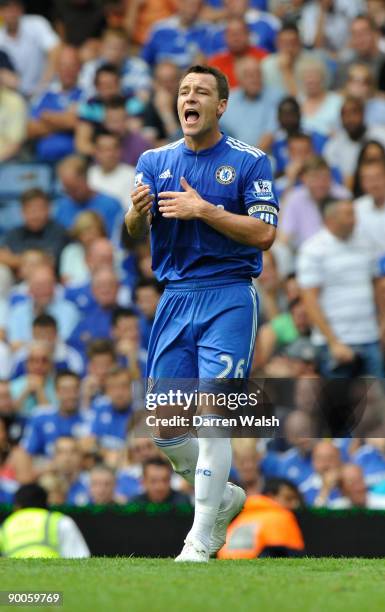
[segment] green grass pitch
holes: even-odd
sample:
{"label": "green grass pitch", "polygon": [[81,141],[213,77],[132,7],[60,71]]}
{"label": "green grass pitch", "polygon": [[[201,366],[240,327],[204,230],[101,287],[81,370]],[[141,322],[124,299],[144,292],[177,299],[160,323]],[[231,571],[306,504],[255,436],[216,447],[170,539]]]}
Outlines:
{"label": "green grass pitch", "polygon": [[17,610],[63,610],[70,612],[169,612],[173,611],[196,612],[258,611],[265,612],[376,612],[385,611],[385,560],[343,559],[271,559],[247,561],[212,561],[208,564],[176,564],[170,559],[94,558],[87,560],[0,560],[0,590],[35,591],[43,590],[62,591],[64,595],[64,607],[33,607],[17,606]]}

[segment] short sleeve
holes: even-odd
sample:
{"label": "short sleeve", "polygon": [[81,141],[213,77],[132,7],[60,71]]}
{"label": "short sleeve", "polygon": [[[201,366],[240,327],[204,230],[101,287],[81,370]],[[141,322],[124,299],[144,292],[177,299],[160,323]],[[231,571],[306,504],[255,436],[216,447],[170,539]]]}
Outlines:
{"label": "short sleeve", "polygon": [[245,208],[248,215],[261,220],[276,227],[278,223],[278,213],[279,207],[278,198],[275,190],[270,162],[267,156],[263,155],[256,159],[253,152],[252,156],[253,160],[250,164],[245,176],[243,184],[243,196]]}
{"label": "short sleeve", "polygon": [[137,163],[134,181],[134,189],[141,183],[150,186],[151,190],[151,193],[156,194],[156,187],[154,178],[154,174],[152,160],[152,156],[150,152],[146,152],[141,155]]}
{"label": "short sleeve", "polygon": [[44,17],[34,16],[39,18],[35,21],[36,27],[36,32],[38,35],[39,42],[42,49],[47,52],[51,51],[55,47],[59,44],[60,40],[56,33],[53,29],[48,21]]}

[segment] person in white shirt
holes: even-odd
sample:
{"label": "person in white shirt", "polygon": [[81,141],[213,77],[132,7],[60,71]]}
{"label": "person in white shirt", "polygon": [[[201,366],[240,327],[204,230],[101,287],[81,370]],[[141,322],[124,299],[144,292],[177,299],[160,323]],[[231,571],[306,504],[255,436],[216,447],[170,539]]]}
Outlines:
{"label": "person in white shirt", "polygon": [[362,470],[360,466],[350,463],[342,465],[340,472],[339,487],[343,496],[329,502],[328,507],[334,509],[360,508],[385,510],[385,496],[368,491]]}
{"label": "person in white shirt", "polygon": [[343,177],[345,185],[350,189],[352,188],[354,175],[360,151],[364,143],[370,140],[375,139],[385,146],[385,127],[381,125],[367,127],[364,120],[365,110],[365,105],[362,100],[349,96],[345,100],[341,109],[341,116],[342,128],[337,131],[328,141],[325,146],[323,153],[324,157],[330,166],[339,169]]}
{"label": "person in white shirt", "polygon": [[354,201],[358,225],[373,244],[379,259],[385,255],[385,162],[382,158],[376,160],[364,162],[361,166],[359,174],[359,178],[364,195]]}
{"label": "person in white shirt", "polygon": [[0,47],[8,54],[20,77],[20,90],[25,96],[30,96],[38,91],[39,86],[50,81],[54,73],[54,63],[60,40],[48,21],[44,17],[37,15],[23,15],[23,0],[0,0],[0,15],[2,22],[0,29]]}
{"label": "person in white shirt", "polygon": [[130,193],[134,189],[135,167],[120,162],[121,154],[120,140],[118,136],[107,131],[104,131],[97,134],[95,138],[95,159],[97,163],[89,168],[88,175],[88,182],[92,189],[99,192],[105,193],[118,199],[125,210],[129,209],[131,205]]}
{"label": "person in white shirt", "polygon": [[376,290],[379,286],[375,253],[372,242],[367,235],[360,230],[355,221],[354,204],[350,201],[330,199],[324,203],[322,211],[324,225],[320,231],[305,242],[300,249],[297,262],[297,278],[303,293],[304,305],[313,327],[312,341],[319,349],[319,364],[321,375],[328,377],[351,377],[359,375],[383,377],[384,372],[383,360],[379,341],[380,337],[379,317],[384,322],[385,312],[377,313],[376,302]]}

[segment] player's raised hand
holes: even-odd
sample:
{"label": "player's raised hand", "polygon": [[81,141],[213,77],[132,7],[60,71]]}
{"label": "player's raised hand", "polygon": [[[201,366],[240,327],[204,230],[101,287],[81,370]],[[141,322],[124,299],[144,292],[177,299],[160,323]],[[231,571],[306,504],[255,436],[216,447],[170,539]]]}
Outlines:
{"label": "player's raised hand", "polygon": [[144,216],[150,211],[155,196],[151,193],[150,186],[139,183],[135,190],[131,194],[131,198],[133,206],[135,210],[139,215]]}
{"label": "player's raised hand", "polygon": [[159,210],[164,218],[175,218],[183,220],[190,220],[199,217],[202,206],[205,202],[193,187],[190,186],[185,178],[181,176],[180,183],[184,191],[180,192],[175,192],[171,191],[167,192],[161,192],[158,197],[159,199]]}

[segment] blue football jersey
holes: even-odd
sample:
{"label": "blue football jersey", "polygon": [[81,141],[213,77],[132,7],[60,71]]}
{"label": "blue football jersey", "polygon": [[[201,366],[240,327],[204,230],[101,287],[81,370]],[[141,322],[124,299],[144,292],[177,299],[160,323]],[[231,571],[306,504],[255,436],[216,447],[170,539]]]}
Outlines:
{"label": "blue football jersey", "polygon": [[277,226],[279,204],[274,188],[270,161],[263,152],[224,134],[215,146],[196,152],[187,147],[183,139],[160,148],[147,151],[139,158],[136,173],[136,184],[141,183],[149,185],[155,197],[152,208],[151,241],[153,270],[159,281],[171,281],[189,279],[202,279],[217,276],[243,278],[258,277],[262,269],[262,253],[254,247],[241,244],[227,237],[200,220],[183,220],[164,218],[158,210],[158,193],[168,191],[182,191],[180,180],[182,176],[208,202],[234,214],[252,216],[272,225]]}

